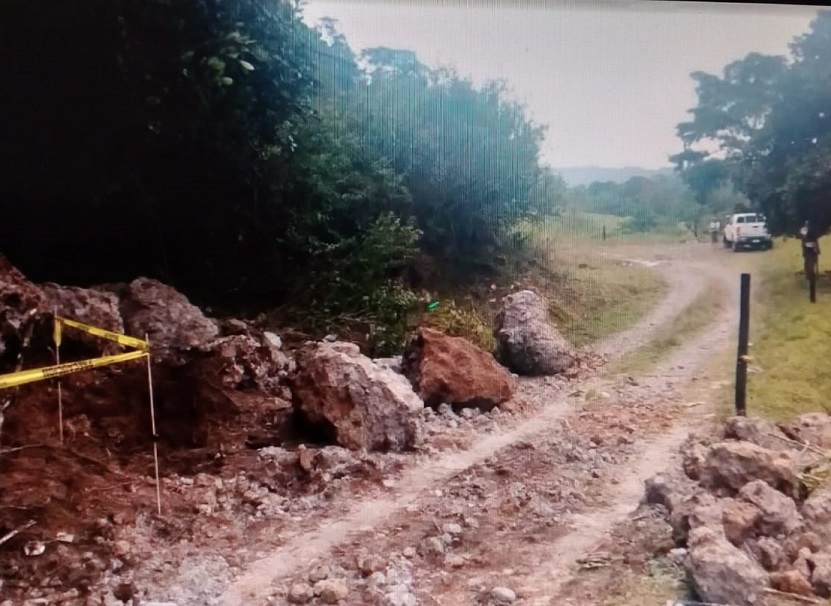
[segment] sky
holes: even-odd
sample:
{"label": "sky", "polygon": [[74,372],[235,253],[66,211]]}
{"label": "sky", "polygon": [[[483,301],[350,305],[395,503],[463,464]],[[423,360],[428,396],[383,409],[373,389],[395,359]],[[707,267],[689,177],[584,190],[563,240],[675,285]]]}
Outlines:
{"label": "sky", "polygon": [[525,102],[531,119],[548,127],[542,149],[544,161],[558,168],[584,166],[657,168],[669,165],[666,157],[681,150],[674,126],[688,117],[687,111],[696,105],[695,86],[689,74],[695,70],[719,74],[727,64],[752,52],[786,55],[792,38],[806,32],[818,8],[781,5],[753,5],[698,2],[646,2],[577,0],[553,2],[527,1],[478,2],[307,0],[303,18],[311,25],[323,17],[335,18],[353,51],[380,46],[414,50],[420,61],[430,66],[449,65],[478,84],[497,77],[507,80],[516,98]]}

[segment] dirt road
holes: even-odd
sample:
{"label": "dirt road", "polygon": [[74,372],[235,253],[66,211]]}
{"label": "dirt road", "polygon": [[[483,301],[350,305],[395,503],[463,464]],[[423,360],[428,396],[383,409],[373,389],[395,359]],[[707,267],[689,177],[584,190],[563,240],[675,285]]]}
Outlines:
{"label": "dirt road", "polygon": [[669,465],[676,447],[701,418],[707,407],[688,407],[682,400],[686,388],[714,353],[733,346],[729,336],[735,322],[737,273],[725,268],[721,252],[693,244],[669,249],[635,249],[613,253],[620,258],[654,266],[670,282],[670,294],[637,326],[598,345],[600,351],[614,358],[646,344],[657,327],[668,324],[705,288],[711,288],[714,280],[725,289],[720,313],[695,338],[683,344],[646,377],[594,378],[564,392],[562,383],[540,379],[522,381],[521,396],[545,403],[536,413],[475,443],[471,448],[424,461],[404,471],[394,487],[381,496],[358,502],[345,514],[318,520],[318,530],[296,533],[278,549],[248,566],[215,602],[230,606],[287,602],[290,588],[301,593],[307,583],[330,578],[326,600],[341,597],[340,604],[383,604],[391,606],[422,604],[462,605],[479,603],[560,604],[560,590],[576,569],[576,563],[607,535],[608,530],[637,506],[645,479]]}

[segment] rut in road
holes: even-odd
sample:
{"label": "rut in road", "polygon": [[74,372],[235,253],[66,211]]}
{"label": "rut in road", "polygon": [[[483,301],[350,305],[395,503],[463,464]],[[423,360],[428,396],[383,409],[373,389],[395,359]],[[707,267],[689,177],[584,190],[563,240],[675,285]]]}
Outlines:
{"label": "rut in road", "polygon": [[[397,494],[356,504],[346,515],[337,520],[323,521],[316,532],[297,535],[270,555],[252,564],[221,596],[220,603],[229,606],[242,606],[269,594],[274,583],[292,575],[340,544],[369,529],[380,527],[394,514],[403,510],[417,501],[427,490],[466,469],[483,461],[500,450],[516,442],[527,440],[551,427],[559,419],[567,417],[574,409],[574,402],[556,392],[542,412],[527,419],[509,431],[486,438],[466,451],[449,453],[424,465],[410,469],[400,479],[401,490]],[[671,321],[693,301],[706,285],[706,280],[691,278],[690,273],[704,275],[700,267],[690,266],[682,261],[670,260],[656,267],[668,282],[669,292],[665,299],[635,327],[600,344],[597,348],[601,352],[621,356],[636,349],[647,340],[655,327]],[[541,380],[531,379],[523,384],[536,383],[536,390],[540,390]]]}
{"label": "rut in road", "polygon": [[[567,602],[558,597],[559,592],[574,575],[576,562],[594,552],[594,547],[608,537],[608,532],[636,509],[642,498],[645,480],[671,467],[678,456],[677,449],[687,436],[699,426],[707,410],[696,409],[677,422],[672,430],[644,444],[638,457],[620,471],[620,481],[610,496],[611,506],[574,516],[571,531],[552,544],[546,546],[533,575],[522,580],[523,605],[535,606],[565,605]],[[738,280],[735,273],[719,268],[710,267],[703,270],[723,285],[728,303],[702,334],[677,351],[661,364],[651,376],[651,381],[660,381],[671,375],[674,380],[692,379],[711,356],[730,344],[728,340],[738,316]]]}

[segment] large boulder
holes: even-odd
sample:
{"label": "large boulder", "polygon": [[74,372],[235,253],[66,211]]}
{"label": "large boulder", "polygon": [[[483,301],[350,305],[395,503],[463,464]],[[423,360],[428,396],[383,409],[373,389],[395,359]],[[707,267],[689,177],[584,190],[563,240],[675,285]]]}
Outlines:
{"label": "large boulder", "polygon": [[337,444],[352,449],[403,451],[414,447],[420,439],[420,420],[424,403],[415,393],[405,377],[389,369],[378,366],[360,352],[355,344],[321,342],[302,348],[297,357],[297,371],[292,380],[292,392],[298,412],[307,422],[328,432]]}
{"label": "large boulder", "polygon": [[759,604],[762,590],[768,586],[768,576],[765,570],[743,551],[732,544],[722,535],[705,526],[691,530],[688,547],[687,569],[698,597],[704,602],[730,604],[741,606]]}
{"label": "large boulder", "polygon": [[775,489],[793,497],[798,496],[800,484],[795,463],[792,457],[783,452],[776,452],[749,442],[732,441],[717,443],[710,447],[698,473],[700,485],[720,493],[734,494],[751,481],[762,480]]}
{"label": "large boulder", "polygon": [[537,294],[527,289],[507,296],[503,300],[502,307],[495,319],[494,335],[497,342],[497,358],[507,367],[518,374],[530,376],[543,376],[565,373],[576,361],[573,349],[567,341],[548,321],[548,312],[545,300]]}
{"label": "large boulder", "polygon": [[511,398],[516,390],[516,382],[510,373],[496,362],[493,356],[460,337],[452,337],[430,328],[422,327],[408,344],[403,355],[401,369],[425,404],[434,408],[444,403],[465,407],[477,407],[488,410]]}
{"label": "large boulder", "polygon": [[[119,299],[114,293],[91,289],[61,286],[53,283],[41,284],[49,311],[57,311],[58,315],[84,324],[118,333],[124,333],[124,326],[119,308]],[[77,341],[82,343],[103,355],[113,354],[122,350],[119,344],[74,328],[69,327],[62,330],[63,341]]]}
{"label": "large boulder", "polygon": [[146,278],[138,278],[129,284],[117,288],[116,293],[120,299],[120,311],[128,333],[139,338],[149,337],[154,359],[173,364],[183,364],[193,350],[202,351],[219,335],[219,327],[217,322],[207,317],[182,294],[173,288],[158,281]]}
{"label": "large boulder", "polygon": [[739,492],[738,497],[740,501],[751,505],[757,509],[759,513],[755,526],[755,534],[775,537],[780,535],[789,536],[803,529],[803,520],[793,499],[772,488],[769,484],[761,480],[755,480],[743,486]]}

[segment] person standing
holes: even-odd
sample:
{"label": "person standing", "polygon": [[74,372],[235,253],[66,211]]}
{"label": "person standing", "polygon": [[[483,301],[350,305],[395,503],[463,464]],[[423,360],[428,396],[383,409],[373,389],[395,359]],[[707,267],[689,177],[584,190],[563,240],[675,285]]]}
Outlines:
{"label": "person standing", "polygon": [[809,280],[817,275],[818,271],[818,258],[820,254],[819,240],[819,234],[807,220],[800,231],[805,275]]}
{"label": "person standing", "polygon": [[718,236],[720,229],[720,222],[716,219],[712,219],[709,225],[709,229],[711,237],[711,243],[716,244],[718,241]]}

